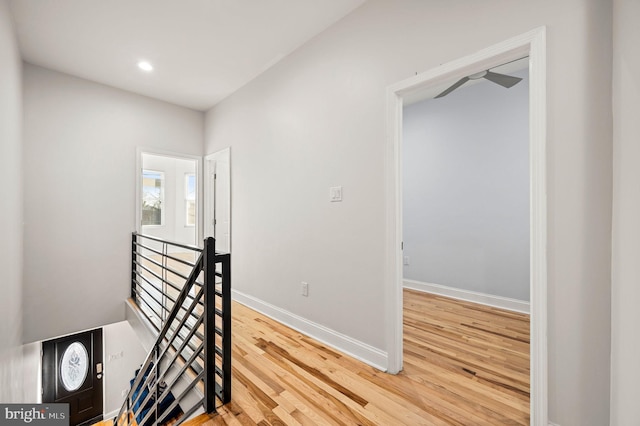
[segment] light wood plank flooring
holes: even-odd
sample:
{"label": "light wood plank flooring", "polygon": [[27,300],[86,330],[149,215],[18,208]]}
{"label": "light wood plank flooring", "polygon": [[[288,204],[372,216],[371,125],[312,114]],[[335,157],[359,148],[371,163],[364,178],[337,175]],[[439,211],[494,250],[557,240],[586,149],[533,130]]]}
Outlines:
{"label": "light wood plank flooring", "polygon": [[405,291],[404,314],[405,370],[396,376],[385,374],[323,345],[237,303],[233,304],[233,402],[218,409],[219,415],[210,418],[204,415],[188,424],[225,425],[508,425],[529,424],[529,317],[524,315],[413,291]]}
{"label": "light wood plank flooring", "polygon": [[203,415],[186,422],[186,426],[209,425],[361,425],[529,425],[529,316],[409,290],[404,291],[404,370],[396,376],[385,374],[323,345],[244,306],[233,302],[233,374],[232,403],[218,408],[218,416]]}

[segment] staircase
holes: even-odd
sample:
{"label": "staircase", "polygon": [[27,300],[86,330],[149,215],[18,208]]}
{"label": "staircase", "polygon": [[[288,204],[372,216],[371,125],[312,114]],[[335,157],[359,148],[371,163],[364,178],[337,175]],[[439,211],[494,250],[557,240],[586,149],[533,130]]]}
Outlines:
{"label": "staircase", "polygon": [[215,240],[207,237],[202,248],[165,241],[154,237],[133,233],[132,240],[131,298],[129,302],[155,336],[145,360],[131,381],[131,387],[118,414],[113,421],[117,426],[140,425],[178,425],[195,417],[215,413],[217,400],[224,404],[231,400],[231,308],[230,285],[230,254],[215,252]]}

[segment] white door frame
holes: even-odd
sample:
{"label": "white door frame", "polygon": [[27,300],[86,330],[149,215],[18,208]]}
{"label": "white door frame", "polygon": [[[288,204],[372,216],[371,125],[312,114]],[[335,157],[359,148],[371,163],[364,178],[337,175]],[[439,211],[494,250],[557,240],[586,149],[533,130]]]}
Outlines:
{"label": "white door frame", "polygon": [[403,98],[409,94],[445,83],[526,56],[530,58],[529,74],[530,82],[529,107],[530,221],[530,259],[531,343],[530,424],[534,426],[548,426],[547,339],[547,242],[546,140],[547,134],[546,113],[546,28],[542,27],[526,33],[397,83],[387,88],[387,131],[385,190],[386,194],[385,277],[385,326],[388,361],[388,372],[396,374],[402,369],[403,335],[402,323],[403,309],[402,280],[402,130]]}
{"label": "white door frame", "polygon": [[211,201],[215,204],[215,200],[211,200],[211,183],[209,177],[211,172],[210,165],[217,155],[226,152],[229,160],[229,197],[228,216],[230,221],[228,230],[229,234],[229,250],[230,252],[232,243],[231,230],[231,176],[231,151],[230,147],[226,147],[215,152],[207,155],[204,158],[204,165],[203,169],[204,175],[203,179],[204,183],[203,187],[205,196],[208,201],[204,207],[204,212],[203,216],[204,220],[203,227],[203,231],[206,236],[210,236],[208,230],[212,220]]}
{"label": "white door frame", "polygon": [[136,152],[136,220],[135,228],[138,233],[142,232],[141,218],[142,216],[142,170],[143,164],[141,155],[146,154],[191,160],[196,161],[196,189],[197,197],[195,235],[196,241],[195,246],[202,247],[203,236],[202,215],[202,203],[203,195],[201,181],[202,183],[202,157],[199,156],[151,148],[137,147]]}

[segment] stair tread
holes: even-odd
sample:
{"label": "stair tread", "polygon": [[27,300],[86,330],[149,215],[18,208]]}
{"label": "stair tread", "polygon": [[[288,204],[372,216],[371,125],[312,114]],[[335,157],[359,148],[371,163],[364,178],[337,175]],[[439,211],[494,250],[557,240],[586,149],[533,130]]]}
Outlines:
{"label": "stair tread", "polygon": [[204,413],[197,416],[182,423],[182,425],[187,426],[198,426],[204,424],[218,415],[217,413],[212,413],[210,414]]}

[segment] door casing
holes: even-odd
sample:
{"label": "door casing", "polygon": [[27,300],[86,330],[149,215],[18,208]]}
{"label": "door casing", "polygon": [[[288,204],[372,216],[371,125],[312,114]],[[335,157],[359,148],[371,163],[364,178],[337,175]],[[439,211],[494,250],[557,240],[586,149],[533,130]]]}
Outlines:
{"label": "door casing", "polygon": [[529,98],[529,118],[530,198],[530,242],[531,346],[531,402],[530,409],[532,426],[548,425],[547,309],[547,218],[546,147],[547,126],[546,119],[546,27],[541,27],[461,58],[387,87],[387,141],[385,152],[386,231],[385,236],[385,329],[388,360],[387,371],[394,374],[402,370],[403,333],[402,324],[403,307],[402,282],[402,130],[403,98],[417,92],[450,81],[524,57],[529,56],[530,93]]}
{"label": "door casing", "polygon": [[[231,157],[230,146],[214,153],[207,155],[204,160],[204,196],[205,200],[204,217],[204,230],[205,236],[212,236],[216,238],[216,251],[231,252]],[[214,174],[218,175],[216,181],[211,178]],[[214,219],[219,223],[214,226]]]}

